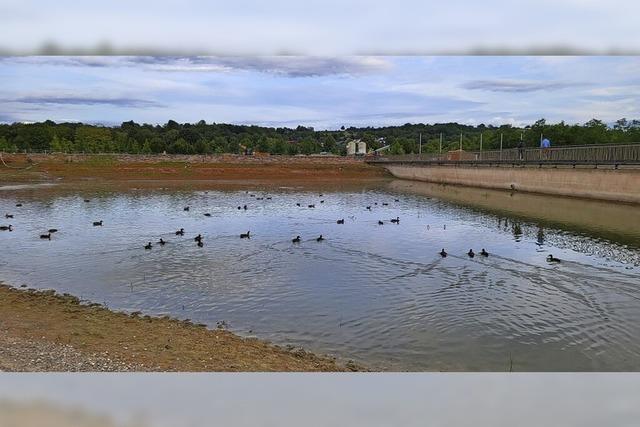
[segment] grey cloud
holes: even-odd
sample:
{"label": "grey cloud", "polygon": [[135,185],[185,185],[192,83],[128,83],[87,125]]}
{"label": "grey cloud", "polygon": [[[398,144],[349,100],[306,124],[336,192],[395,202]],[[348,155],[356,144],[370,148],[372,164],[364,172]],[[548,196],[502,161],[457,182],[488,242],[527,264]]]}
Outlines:
{"label": "grey cloud", "polygon": [[579,86],[585,86],[585,83],[571,82],[544,82],[517,80],[473,80],[462,85],[463,88],[474,90],[483,90],[495,92],[508,92],[512,93],[529,92],[548,90],[555,90]]}
{"label": "grey cloud", "polygon": [[391,62],[384,58],[364,56],[330,57],[304,56],[250,56],[246,57],[232,56],[68,56],[42,56],[38,57],[6,58],[5,61],[67,66],[108,67],[133,66],[143,66],[155,71],[176,72],[203,72],[252,71],[292,77],[308,77],[334,75],[356,75],[383,72],[391,67]]}
{"label": "grey cloud", "polygon": [[138,108],[159,107],[163,105],[153,101],[131,98],[109,98],[87,97],[65,96],[43,96],[39,97],[35,96],[30,96],[11,100],[11,102],[40,105],[45,104],[70,105],[108,105],[122,107]]}

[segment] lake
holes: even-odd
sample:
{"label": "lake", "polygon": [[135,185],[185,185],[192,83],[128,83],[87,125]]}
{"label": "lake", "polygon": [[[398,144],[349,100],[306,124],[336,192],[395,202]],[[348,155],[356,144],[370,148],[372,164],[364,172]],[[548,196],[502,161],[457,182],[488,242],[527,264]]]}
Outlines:
{"label": "lake", "polygon": [[[395,181],[353,189],[249,186],[242,188],[184,190],[158,187],[117,191],[16,187],[0,191],[0,225],[13,224],[14,231],[0,231],[0,280],[11,285],[66,292],[116,310],[189,319],[215,328],[220,322],[236,333],[358,361],[375,370],[554,371],[631,371],[640,369],[640,207]],[[49,228],[59,229],[48,241],[38,237]],[[488,257],[466,255],[469,249],[489,251]],[[561,263],[547,263],[548,253],[560,259]],[[204,245],[199,248],[193,238],[201,233]],[[250,230],[250,240],[238,237]],[[169,243],[163,246],[156,243],[161,237]],[[184,237],[173,233],[184,227]],[[444,248],[448,254],[445,259],[438,254]],[[101,219],[103,227],[91,225]],[[291,243],[299,234],[301,243]],[[399,216],[398,225],[389,221]],[[143,249],[151,241],[153,249]]]}

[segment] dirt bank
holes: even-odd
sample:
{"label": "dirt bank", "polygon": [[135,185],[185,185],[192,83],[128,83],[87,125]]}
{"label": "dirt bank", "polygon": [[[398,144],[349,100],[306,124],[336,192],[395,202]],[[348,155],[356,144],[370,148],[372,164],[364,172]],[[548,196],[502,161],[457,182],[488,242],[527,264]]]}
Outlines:
{"label": "dirt bank", "polygon": [[223,329],[211,330],[199,325],[166,317],[160,318],[114,312],[98,305],[85,305],[71,295],[58,295],[51,291],[18,290],[0,283],[0,370],[21,371],[285,371],[340,371],[361,369],[353,363],[342,365],[328,357],[318,356],[300,349],[286,349],[255,339],[245,339]]}
{"label": "dirt bank", "polygon": [[316,157],[266,156],[262,157],[223,155],[217,156],[177,156],[92,155],[13,155],[3,154],[4,164],[0,163],[0,183],[67,182],[93,180],[107,180],[111,181],[134,180],[211,181],[242,181],[247,180],[277,182],[303,181],[322,182],[362,181],[379,179],[389,176],[384,169],[369,165],[358,159],[343,157]]}

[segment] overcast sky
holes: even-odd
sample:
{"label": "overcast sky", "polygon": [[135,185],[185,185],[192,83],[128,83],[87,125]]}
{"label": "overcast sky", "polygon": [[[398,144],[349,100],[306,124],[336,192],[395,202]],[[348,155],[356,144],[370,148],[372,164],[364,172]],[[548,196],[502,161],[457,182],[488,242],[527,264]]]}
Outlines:
{"label": "overcast sky", "polygon": [[208,54],[257,55],[290,53],[302,55],[387,54],[414,54],[465,53],[478,50],[496,52],[506,49],[520,52],[564,50],[595,53],[618,52],[640,52],[640,2],[632,0],[521,0],[515,1],[493,0],[476,1],[462,0],[405,0],[383,1],[359,0],[236,0],[232,1],[216,0],[85,0],[80,2],[71,0],[3,0],[0,5],[0,50],[30,54],[52,44],[63,50],[86,49],[108,46],[116,52],[139,50],[170,52],[204,52]]}
{"label": "overcast sky", "polygon": [[78,121],[109,124],[130,120],[149,123],[164,123],[170,119],[181,122],[238,123],[293,127],[301,125],[332,129],[347,126],[383,125],[456,121],[471,124],[528,124],[544,117],[549,121],[584,122],[595,117],[611,123],[620,118],[640,118],[640,57],[539,57],[505,56],[374,57],[362,56],[322,57],[8,57],[0,58],[0,121]]}

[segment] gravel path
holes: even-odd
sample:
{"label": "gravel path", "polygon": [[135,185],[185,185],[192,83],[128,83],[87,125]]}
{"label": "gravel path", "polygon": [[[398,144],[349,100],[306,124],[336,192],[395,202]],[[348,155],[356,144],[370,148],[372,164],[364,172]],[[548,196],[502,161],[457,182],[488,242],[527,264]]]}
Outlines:
{"label": "gravel path", "polygon": [[111,359],[107,352],[100,354],[86,354],[69,345],[57,344],[44,341],[33,341],[11,336],[4,330],[0,329],[0,371],[43,372],[91,372],[148,371],[152,369],[143,365],[130,364]]}

